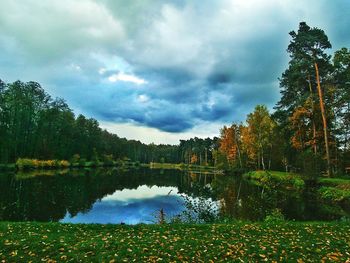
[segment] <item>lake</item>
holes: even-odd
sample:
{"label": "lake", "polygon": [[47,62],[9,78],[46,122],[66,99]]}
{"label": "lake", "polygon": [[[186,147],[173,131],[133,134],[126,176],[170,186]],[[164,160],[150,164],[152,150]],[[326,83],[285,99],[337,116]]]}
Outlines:
{"label": "lake", "polygon": [[201,172],[190,172],[174,170],[154,170],[143,168],[126,171],[111,169],[40,171],[23,172],[15,174],[0,174],[0,220],[7,221],[34,221],[76,223],[110,223],[121,224],[154,223],[158,221],[159,212],[162,208],[168,221],[186,210],[186,204],[199,199],[216,208],[227,217],[244,220],[263,220],[273,209],[278,208],[288,220],[333,220],[338,219],[348,212],[337,206],[320,202],[315,190],[311,188],[303,192],[274,190],[267,191],[244,180],[239,176],[235,177],[209,174]]}

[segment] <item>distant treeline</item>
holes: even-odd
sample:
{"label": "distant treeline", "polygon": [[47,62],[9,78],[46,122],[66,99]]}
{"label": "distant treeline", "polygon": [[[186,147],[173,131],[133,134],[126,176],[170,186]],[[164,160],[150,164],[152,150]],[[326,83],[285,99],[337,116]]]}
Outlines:
{"label": "distant treeline", "polygon": [[165,145],[145,144],[135,140],[127,140],[100,128],[97,120],[80,115],[76,117],[64,100],[59,98],[54,99],[48,95],[42,87],[37,82],[29,82],[25,83],[18,81],[11,83],[5,83],[0,80],[0,163],[14,163],[19,158],[30,158],[42,160],[70,160],[78,157],[90,161],[104,161],[104,159],[127,159],[144,163],[157,162],[186,163],[190,162],[198,164],[213,164],[212,151],[218,145],[217,138],[182,140],[179,145]]}

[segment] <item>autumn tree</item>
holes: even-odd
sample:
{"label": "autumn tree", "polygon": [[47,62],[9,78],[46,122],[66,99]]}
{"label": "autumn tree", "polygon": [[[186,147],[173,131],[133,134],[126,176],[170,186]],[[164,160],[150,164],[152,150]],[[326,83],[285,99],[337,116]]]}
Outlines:
{"label": "autumn tree", "polygon": [[269,159],[271,155],[270,153],[272,149],[273,145],[273,134],[275,123],[272,119],[265,105],[256,105],[254,112],[249,114],[246,121],[248,126],[244,129],[242,134],[243,138],[242,137],[244,147],[250,158],[254,159],[256,164],[256,168],[261,169],[266,169],[266,159]]}
{"label": "autumn tree", "polygon": [[317,140],[318,131],[323,131],[323,147],[327,164],[327,173],[330,174],[330,170],[329,135],[329,126],[330,122],[327,122],[329,115],[325,104],[324,91],[329,76],[331,71],[330,57],[325,51],[332,46],[323,30],[309,27],[305,22],[300,22],[298,32],[293,31],[289,33],[292,38],[287,50],[291,59],[288,67],[280,79],[281,95],[281,99],[276,107],[277,111],[274,115],[280,124],[285,127],[286,136],[291,141],[296,138],[301,131],[299,129],[295,129],[288,131],[287,127],[298,127],[290,123],[296,120],[296,115],[302,116],[298,113],[303,109],[309,112],[307,115],[303,115],[305,121],[307,116],[309,124],[307,128],[312,131],[302,131],[310,138],[304,138],[308,141],[313,142],[311,145],[315,155],[321,146],[321,142]]}
{"label": "autumn tree", "polygon": [[242,167],[241,146],[241,142],[240,144],[241,138],[241,125],[233,124],[231,125],[233,126],[229,127],[224,126],[220,131],[220,143],[219,150],[220,154],[226,157],[227,164],[232,168],[233,167]]}

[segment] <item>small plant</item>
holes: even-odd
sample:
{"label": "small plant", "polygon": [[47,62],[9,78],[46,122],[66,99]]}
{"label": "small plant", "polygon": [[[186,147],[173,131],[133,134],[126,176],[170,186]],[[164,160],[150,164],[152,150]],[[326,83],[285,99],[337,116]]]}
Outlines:
{"label": "small plant", "polygon": [[276,208],[277,209],[273,209],[270,214],[267,215],[264,220],[265,223],[277,223],[285,221],[284,215],[282,213],[280,209]]}
{"label": "small plant", "polygon": [[186,211],[181,212],[183,213],[179,215],[181,219],[181,220],[187,223],[212,223],[218,221],[219,217],[219,208],[216,202],[215,202],[204,197],[193,198],[186,196],[181,196],[184,198]]}
{"label": "small plant", "polygon": [[166,222],[166,216],[164,211],[163,208],[161,208],[158,213],[157,220],[158,224],[165,224]]}

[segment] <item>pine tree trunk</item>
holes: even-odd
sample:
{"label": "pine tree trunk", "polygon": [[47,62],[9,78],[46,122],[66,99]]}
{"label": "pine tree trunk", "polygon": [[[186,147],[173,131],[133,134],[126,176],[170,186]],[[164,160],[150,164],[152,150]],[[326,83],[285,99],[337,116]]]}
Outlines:
{"label": "pine tree trunk", "polygon": [[316,128],[315,121],[314,117],[315,113],[314,101],[312,88],[311,83],[311,79],[309,74],[308,78],[310,94],[312,109],[312,119],[313,137],[313,146],[315,156],[317,153],[317,149],[316,134]]}
{"label": "pine tree trunk", "polygon": [[316,72],[317,87],[319,96],[321,113],[322,115],[323,124],[324,136],[326,152],[327,166],[327,175],[329,176],[331,175],[330,164],[330,160],[329,149],[328,138],[327,123],[324,106],[322,92],[320,83],[319,72],[317,63],[314,64]]}

